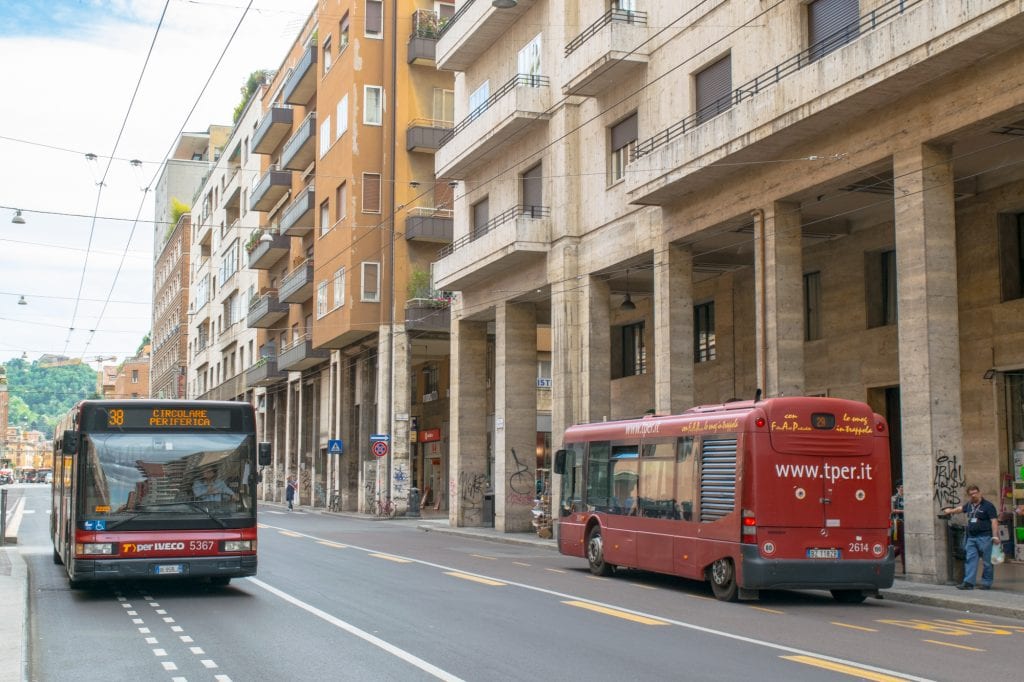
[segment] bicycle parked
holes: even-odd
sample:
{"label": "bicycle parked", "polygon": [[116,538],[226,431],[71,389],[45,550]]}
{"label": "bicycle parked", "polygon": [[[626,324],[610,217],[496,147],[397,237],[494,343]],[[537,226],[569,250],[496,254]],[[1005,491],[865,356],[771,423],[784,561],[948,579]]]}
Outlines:
{"label": "bicycle parked", "polygon": [[393,502],[389,496],[378,497],[376,514],[377,518],[392,518],[396,515],[396,510]]}

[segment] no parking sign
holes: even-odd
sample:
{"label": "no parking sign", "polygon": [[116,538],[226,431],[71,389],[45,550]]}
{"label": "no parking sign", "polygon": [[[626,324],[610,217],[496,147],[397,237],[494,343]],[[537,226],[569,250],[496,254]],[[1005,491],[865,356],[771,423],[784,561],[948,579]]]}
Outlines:
{"label": "no parking sign", "polygon": [[390,437],[386,434],[374,434],[370,436],[371,444],[371,451],[374,456],[380,458],[387,456],[389,451],[389,443]]}

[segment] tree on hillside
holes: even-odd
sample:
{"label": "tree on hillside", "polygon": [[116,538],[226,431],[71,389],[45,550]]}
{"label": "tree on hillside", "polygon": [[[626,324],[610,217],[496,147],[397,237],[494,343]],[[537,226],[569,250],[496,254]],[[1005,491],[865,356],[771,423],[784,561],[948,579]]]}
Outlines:
{"label": "tree on hillside", "polygon": [[96,397],[96,372],[85,364],[50,367],[42,367],[36,362],[30,363],[20,359],[6,362],[10,399],[9,424],[51,434],[57,420],[80,400]]}

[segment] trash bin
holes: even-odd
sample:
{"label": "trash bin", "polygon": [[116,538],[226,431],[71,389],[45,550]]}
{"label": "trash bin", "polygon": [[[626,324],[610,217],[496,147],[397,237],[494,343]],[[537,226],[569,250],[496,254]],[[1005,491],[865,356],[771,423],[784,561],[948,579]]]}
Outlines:
{"label": "trash bin", "polygon": [[948,573],[951,579],[958,583],[963,582],[964,568],[963,562],[966,558],[965,543],[965,526],[947,522],[948,551]]}
{"label": "trash bin", "polygon": [[495,523],[495,515],[494,490],[489,490],[484,493],[482,511],[482,525],[485,527],[494,527]]}

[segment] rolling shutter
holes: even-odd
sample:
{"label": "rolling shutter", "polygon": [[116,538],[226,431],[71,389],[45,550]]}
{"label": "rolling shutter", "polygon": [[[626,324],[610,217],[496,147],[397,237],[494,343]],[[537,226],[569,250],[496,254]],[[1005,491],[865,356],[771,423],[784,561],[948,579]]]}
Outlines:
{"label": "rolling shutter", "polygon": [[696,98],[697,120],[698,124],[702,123],[717,115],[731,106],[731,56],[727,55],[696,74]]}
{"label": "rolling shutter", "polygon": [[808,43],[810,47],[810,57],[812,61],[821,57],[855,39],[858,34],[859,0],[816,0],[808,6]]}

